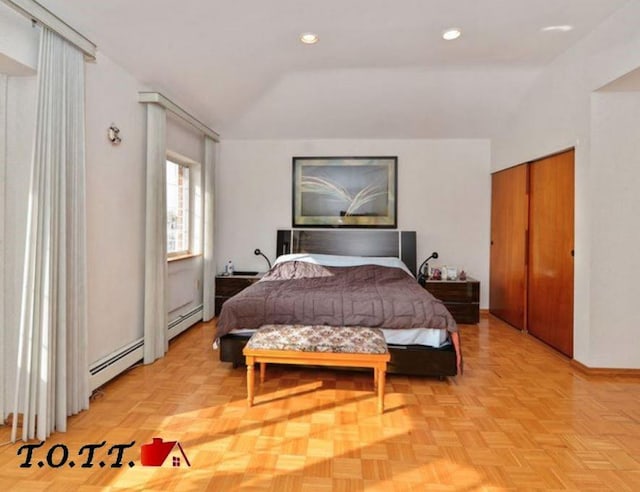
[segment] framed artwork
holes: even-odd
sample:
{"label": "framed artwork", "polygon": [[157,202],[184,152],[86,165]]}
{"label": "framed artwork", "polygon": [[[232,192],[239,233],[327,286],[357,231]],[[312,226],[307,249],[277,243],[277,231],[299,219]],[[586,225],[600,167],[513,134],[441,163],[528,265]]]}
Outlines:
{"label": "framed artwork", "polygon": [[293,157],[293,176],[292,227],[305,227],[397,228],[397,157]]}

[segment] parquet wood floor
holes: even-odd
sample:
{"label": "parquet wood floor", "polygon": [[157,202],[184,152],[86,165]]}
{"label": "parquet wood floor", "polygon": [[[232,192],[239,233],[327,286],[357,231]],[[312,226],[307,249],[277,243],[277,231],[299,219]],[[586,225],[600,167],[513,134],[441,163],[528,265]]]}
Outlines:
{"label": "parquet wood floor", "polygon": [[[587,376],[546,346],[492,318],[483,318],[479,326],[461,326],[466,374],[445,380],[389,375],[386,384],[385,414],[377,414],[371,374],[325,369],[303,369],[291,366],[270,368],[267,381],[258,391],[254,408],[247,408],[245,371],[219,362],[211,346],[213,324],[199,324],[172,341],[168,356],[149,366],[137,367],[105,386],[89,410],[71,418],[68,432],[56,434],[35,452],[33,462],[44,461],[52,445],[63,442],[70,450],[69,461],[84,462],[76,453],[82,444],[108,442],[96,452],[93,467],[21,468],[25,456],[15,454],[22,443],[0,447],[0,489],[25,491],[164,490],[189,491],[398,491],[555,490],[640,491],[640,378]],[[140,446],[155,437],[179,441],[192,467],[171,468],[171,460],[160,468],[140,465]],[[124,462],[132,461],[136,466],[117,468],[97,466],[98,461],[114,462],[105,450],[109,445],[136,442],[125,454]],[[52,450],[52,463],[62,460],[62,448]],[[7,440],[9,430],[0,427],[0,439]]]}

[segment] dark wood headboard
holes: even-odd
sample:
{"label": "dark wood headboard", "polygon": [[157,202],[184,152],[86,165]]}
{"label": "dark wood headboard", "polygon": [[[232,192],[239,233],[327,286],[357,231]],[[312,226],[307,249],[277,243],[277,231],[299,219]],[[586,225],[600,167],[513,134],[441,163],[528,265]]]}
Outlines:
{"label": "dark wood headboard", "polygon": [[377,256],[398,257],[404,262],[412,273],[416,276],[416,232],[412,231],[331,229],[327,230],[278,230],[276,256],[291,253],[309,253],[360,256]]}

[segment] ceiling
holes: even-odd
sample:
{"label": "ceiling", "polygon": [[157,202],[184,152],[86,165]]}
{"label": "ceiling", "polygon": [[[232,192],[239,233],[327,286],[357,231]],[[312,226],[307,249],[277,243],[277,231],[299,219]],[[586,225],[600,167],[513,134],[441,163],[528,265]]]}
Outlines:
{"label": "ceiling", "polygon": [[[140,82],[174,100],[226,138],[254,139],[337,138],[487,138],[500,131],[541,69],[629,0],[179,0],[38,0],[98,45],[98,50],[133,74]],[[448,43],[441,38],[443,29],[453,26],[461,27],[463,36]],[[308,31],[317,32],[321,41],[308,47],[298,41],[299,34]],[[571,31],[542,31],[546,26],[573,25]]]}

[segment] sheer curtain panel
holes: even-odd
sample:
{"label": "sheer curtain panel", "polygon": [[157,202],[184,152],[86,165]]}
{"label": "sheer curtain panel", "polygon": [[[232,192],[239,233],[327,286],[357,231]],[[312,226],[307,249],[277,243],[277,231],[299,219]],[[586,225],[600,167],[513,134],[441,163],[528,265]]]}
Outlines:
{"label": "sheer curtain panel", "polygon": [[166,186],[166,110],[158,104],[147,104],[147,155],[146,178],[146,212],[144,326],[144,363],[148,364],[164,356],[168,349],[168,304],[167,235]]}
{"label": "sheer curtain panel", "polygon": [[214,207],[215,171],[215,162],[216,142],[209,137],[205,136],[204,163],[204,235],[203,255],[204,257],[203,270],[203,321],[210,321],[215,315],[215,280],[216,270],[214,258],[214,221],[215,211]]}
{"label": "sheer curtain panel", "polygon": [[36,125],[30,184],[18,354],[18,363],[11,440],[17,439],[18,415],[22,414],[22,439],[46,439],[53,431],[65,431],[68,416],[88,408],[89,400],[87,341],[85,225],[84,68],[83,53],[48,29],[42,27],[39,53]]}
{"label": "sheer curtain panel", "polygon": [[8,361],[5,353],[8,349],[7,344],[7,338],[5,334],[7,330],[7,321],[5,317],[5,268],[6,263],[5,250],[5,217],[6,211],[5,207],[6,193],[6,161],[7,91],[7,76],[0,73],[0,416],[3,423],[7,417],[10,411],[7,399],[7,384],[6,380],[8,371],[7,366]]}

